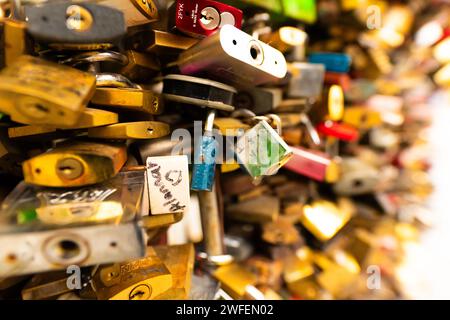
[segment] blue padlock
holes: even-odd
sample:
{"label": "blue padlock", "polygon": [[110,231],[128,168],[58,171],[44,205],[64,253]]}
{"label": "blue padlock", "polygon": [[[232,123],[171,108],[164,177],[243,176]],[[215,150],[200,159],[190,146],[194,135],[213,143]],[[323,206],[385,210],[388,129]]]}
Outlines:
{"label": "blue padlock", "polygon": [[329,52],[317,52],[309,54],[309,63],[315,63],[324,64],[327,71],[341,73],[347,73],[350,69],[351,64],[352,60],[350,56],[346,54]]}
{"label": "blue padlock", "polygon": [[215,112],[211,111],[208,115],[208,118],[206,122],[205,131],[194,153],[194,159],[191,184],[191,190],[200,191],[211,191],[213,186],[215,173],[217,142],[212,133],[212,128],[214,120]]}

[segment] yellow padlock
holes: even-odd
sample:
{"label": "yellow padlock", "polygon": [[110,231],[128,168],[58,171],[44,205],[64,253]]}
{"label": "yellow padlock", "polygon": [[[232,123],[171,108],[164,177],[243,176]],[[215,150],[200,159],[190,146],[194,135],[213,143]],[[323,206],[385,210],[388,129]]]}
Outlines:
{"label": "yellow padlock", "polygon": [[126,161],[127,155],[125,146],[117,144],[107,144],[88,142],[76,142],[72,143],[64,143],[50,151],[32,158],[22,163],[25,182],[38,185],[52,187],[68,187],[83,186],[98,183],[110,178],[117,174]]}
{"label": "yellow padlock", "polygon": [[96,128],[92,128],[88,130],[88,136],[92,138],[113,139],[144,139],[159,138],[167,135],[170,133],[170,129],[169,125],[161,122],[151,121],[142,121],[138,122],[120,123]]}
{"label": "yellow padlock", "polygon": [[50,62],[32,56],[21,56],[11,65],[0,71],[0,111],[11,116],[12,120],[20,123],[45,125],[64,126],[75,125],[81,116],[94,92],[96,80],[94,75],[69,67]]}

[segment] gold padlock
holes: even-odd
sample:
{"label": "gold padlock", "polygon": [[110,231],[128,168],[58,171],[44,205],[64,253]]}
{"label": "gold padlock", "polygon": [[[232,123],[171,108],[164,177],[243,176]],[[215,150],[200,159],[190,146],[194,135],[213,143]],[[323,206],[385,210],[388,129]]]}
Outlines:
{"label": "gold padlock", "polygon": [[260,39],[266,42],[273,47],[284,53],[289,50],[295,47],[304,45],[306,41],[308,36],[307,36],[306,32],[298,28],[289,26],[284,26],[272,33],[267,41],[264,39]]}
{"label": "gold padlock", "polygon": [[279,215],[279,211],[280,203],[278,198],[271,196],[262,195],[262,196],[256,198],[252,198],[238,203],[229,205],[226,209],[226,215],[232,219],[239,221],[245,222],[256,223],[263,223],[273,221],[275,221]]}
{"label": "gold padlock", "polygon": [[141,51],[142,50],[153,53],[162,55],[169,54],[179,54],[180,52],[190,48],[195,44],[199,42],[199,39],[196,39],[158,30],[153,29],[151,30],[146,30],[136,35],[135,34],[134,48]]}
{"label": "gold padlock", "polygon": [[149,53],[143,53],[132,50],[128,50],[124,52],[128,59],[128,64],[121,67],[118,71],[118,73],[123,75],[132,81],[141,82],[147,80],[151,77],[155,76],[160,72],[161,66],[159,60],[153,55]]}
{"label": "gold padlock", "polygon": [[173,285],[173,278],[169,270],[157,255],[154,249],[149,247],[145,258],[124,262],[102,267],[96,273],[93,278],[92,284],[98,300],[150,300],[170,289]]}
{"label": "gold padlock", "polygon": [[93,94],[96,80],[94,75],[71,68],[30,56],[21,56],[11,65],[0,71],[0,111],[9,115],[13,121],[28,124],[33,124],[63,126],[75,125]]}
{"label": "gold padlock", "polygon": [[223,289],[228,294],[234,299],[243,299],[248,291],[248,289],[256,284],[257,279],[256,275],[255,275],[242,266],[236,263],[225,265],[220,267],[214,271],[213,276],[220,282]]}
{"label": "gold padlock", "polygon": [[150,114],[160,114],[163,110],[163,101],[161,97],[149,90],[129,88],[108,88],[97,88],[93,97],[92,98],[91,103],[111,107],[117,109],[122,109],[140,111]]}
{"label": "gold padlock", "polygon": [[369,109],[369,108],[362,106],[354,106],[345,109],[343,118],[343,122],[353,126],[357,128],[366,130],[378,126],[382,125],[382,119],[380,114],[378,111]]}
{"label": "gold padlock", "polygon": [[301,223],[317,238],[322,241],[330,240],[350,219],[353,213],[348,210],[340,207],[332,202],[324,200],[318,200],[310,204],[303,207],[303,214],[301,218]]}
{"label": "gold padlock", "polygon": [[71,129],[73,130],[90,128],[114,124],[118,122],[118,114],[111,112],[97,109],[87,108],[82,114],[79,120],[75,125],[66,127],[62,126],[58,127],[58,128],[51,126],[33,125],[8,128],[8,136],[11,138],[19,138],[32,136],[56,132],[59,129]]}
{"label": "gold padlock", "polygon": [[137,122],[120,123],[102,127],[88,129],[88,136],[92,138],[111,139],[144,139],[159,138],[168,135],[170,132],[170,128],[168,124],[160,122],[154,121],[141,121]]}
{"label": "gold padlock", "polygon": [[116,175],[127,159],[127,155],[125,146],[116,144],[107,144],[88,142],[76,142],[74,143],[64,143],[50,151],[25,161],[23,165],[24,180],[28,183],[44,186],[53,187],[66,187],[83,186],[101,182]]}
{"label": "gold padlock", "polygon": [[161,299],[162,300],[175,300],[188,299],[191,286],[191,280],[194,266],[195,250],[193,244],[184,244],[186,245],[164,246],[157,246],[153,247],[157,255],[166,266],[171,274],[173,281],[172,288],[154,298],[157,300]]}

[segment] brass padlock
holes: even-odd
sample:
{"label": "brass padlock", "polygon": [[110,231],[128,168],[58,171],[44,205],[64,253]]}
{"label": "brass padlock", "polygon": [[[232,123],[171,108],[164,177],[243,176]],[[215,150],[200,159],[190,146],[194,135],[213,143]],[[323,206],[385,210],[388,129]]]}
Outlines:
{"label": "brass padlock", "polygon": [[8,128],[8,136],[11,138],[21,138],[45,134],[57,132],[60,129],[70,129],[75,130],[103,126],[118,123],[118,114],[111,112],[97,109],[87,108],[82,114],[79,120],[75,125],[66,127],[65,126],[61,126],[57,128],[52,126],[34,125],[16,127],[12,127]]}
{"label": "brass padlock", "polygon": [[275,221],[279,214],[279,210],[280,204],[279,199],[275,197],[263,195],[259,197],[250,199],[245,201],[234,204],[230,204],[226,209],[226,215],[231,218],[238,221],[256,223],[261,223]]}
{"label": "brass padlock", "polygon": [[153,247],[157,255],[167,267],[172,276],[173,282],[172,287],[167,291],[154,298],[158,300],[168,299],[175,300],[188,299],[191,286],[191,280],[193,272],[195,253],[194,246],[191,244],[184,244],[186,245],[166,246],[157,246]]}
{"label": "brass padlock", "polygon": [[152,247],[148,247],[146,257],[141,259],[123,262],[101,267],[94,276],[92,284],[98,300],[150,300],[170,289],[173,285],[173,276]]}
{"label": "brass padlock", "polygon": [[160,62],[157,57],[149,53],[143,53],[132,50],[128,50],[124,52],[128,59],[128,63],[117,70],[118,73],[123,75],[132,81],[136,81],[139,82],[147,80],[151,77],[155,76],[160,72],[161,68]]}
{"label": "brass padlock", "polygon": [[107,106],[117,110],[123,110],[139,111],[154,115],[159,114],[163,111],[163,100],[159,95],[149,90],[130,88],[122,88],[98,87],[95,92],[92,98],[91,103],[103,106]]}
{"label": "brass padlock", "polygon": [[323,200],[316,200],[312,204],[304,206],[301,222],[315,237],[322,241],[326,241],[332,238],[349,220],[351,218],[352,212],[346,209],[340,207],[332,202]]}
{"label": "brass padlock", "polygon": [[95,76],[69,67],[63,66],[37,58],[29,56],[21,56],[14,63],[0,72],[0,111],[9,115],[13,121],[28,124],[34,124],[62,126],[68,126],[75,125],[93,94],[95,86]]}
{"label": "brass padlock", "polygon": [[165,123],[154,121],[139,121],[137,122],[120,123],[96,128],[92,128],[88,130],[88,135],[90,138],[113,139],[144,139],[159,138],[167,135],[171,132],[169,126]]}
{"label": "brass padlock", "polygon": [[133,43],[133,49],[140,51],[145,51],[161,55],[165,55],[169,54],[175,55],[191,47],[200,41],[196,39],[167,32],[159,30],[151,29],[149,30],[145,30],[135,35],[131,40]]}
{"label": "brass padlock", "polygon": [[62,144],[50,151],[25,161],[23,165],[24,178],[26,182],[37,185],[53,187],[83,186],[101,182],[116,175],[127,159],[126,149],[123,145],[105,144],[89,142],[80,142],[70,143],[71,142]]}
{"label": "brass padlock", "polygon": [[265,241],[271,244],[278,245],[287,245],[298,244],[301,240],[299,232],[291,222],[283,217],[279,217],[278,219],[272,222],[265,223],[262,227],[263,231],[262,238]]}
{"label": "brass padlock", "polygon": [[245,268],[238,264],[234,263],[233,264],[222,266],[214,271],[213,276],[221,283],[221,287],[234,299],[243,299],[248,290],[256,284],[257,278],[256,276]]}

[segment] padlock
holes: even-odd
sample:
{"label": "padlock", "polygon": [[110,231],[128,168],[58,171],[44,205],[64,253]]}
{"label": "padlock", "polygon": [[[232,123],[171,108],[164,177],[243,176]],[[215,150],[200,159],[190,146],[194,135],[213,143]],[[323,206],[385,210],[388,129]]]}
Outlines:
{"label": "padlock", "polygon": [[97,87],[91,101],[91,103],[98,105],[110,107],[111,108],[117,110],[125,109],[126,110],[143,112],[149,114],[156,115],[162,113],[164,104],[162,98],[157,94],[149,90],[141,89],[127,88]]}
{"label": "padlock", "polygon": [[164,77],[163,94],[164,98],[172,102],[177,103],[193,105],[204,108],[205,107],[229,112],[234,110],[233,101],[234,96],[236,93],[236,89],[225,84],[207,79],[181,75],[170,74]]}
{"label": "padlock", "polygon": [[449,87],[450,85],[450,63],[448,63],[445,65],[440,69],[439,69],[433,77],[434,82],[440,86],[447,87]]}
{"label": "padlock", "polygon": [[341,164],[341,178],[333,185],[333,191],[340,195],[355,195],[374,192],[380,182],[380,171],[356,158],[343,158]]}
{"label": "padlock", "polygon": [[368,130],[374,127],[382,125],[382,121],[381,117],[380,112],[374,110],[370,110],[363,106],[353,106],[345,109],[344,114],[342,120],[345,123],[360,129],[361,130]]}
{"label": "padlock", "polygon": [[[287,71],[286,61],[281,52],[257,40],[249,35],[230,25],[226,25],[213,35],[202,40],[197,44],[189,49],[181,53],[175,64],[180,68],[181,73],[191,75],[202,73],[206,73],[215,78],[234,85],[238,85],[242,87],[248,87],[250,83],[254,86],[274,82],[283,78]],[[211,50],[217,53],[213,55],[209,54]]]}
{"label": "padlock", "polygon": [[340,140],[350,142],[356,142],[359,138],[359,133],[354,127],[344,124],[335,122],[328,120],[324,122],[319,124],[316,128],[318,132],[328,137],[331,137]]}
{"label": "padlock", "polygon": [[195,253],[194,246],[191,244],[184,244],[186,245],[168,246],[155,246],[153,248],[157,255],[168,269],[172,277],[172,286],[170,289],[155,297],[155,300],[165,300],[169,299],[174,300],[183,300],[188,299],[191,289],[191,281],[193,272]]}
{"label": "padlock", "polygon": [[95,77],[90,74],[68,67],[45,61],[38,58],[27,56],[22,56],[15,61],[15,63],[2,70],[0,74],[0,110],[9,115],[13,121],[27,124],[60,125],[66,126],[75,125],[93,94],[95,86]]}
{"label": "padlock", "polygon": [[215,114],[214,109],[208,113],[204,132],[194,152],[194,159],[192,171],[191,190],[204,191],[211,191],[213,186],[214,180],[216,160],[217,142],[212,133]]}
{"label": "padlock", "polygon": [[253,189],[252,190],[245,193],[238,195],[238,201],[241,202],[254,198],[270,193],[270,189],[269,186],[265,185],[260,185],[258,186],[257,186]]}
{"label": "padlock", "polygon": [[[143,231],[138,219],[138,208],[143,188],[143,172],[133,172],[129,173],[121,173],[103,183],[88,187],[67,189],[51,189],[37,187],[21,182],[2,204],[2,212],[12,218],[7,227],[3,229],[0,235],[0,257],[5,263],[0,264],[0,276],[3,277],[49,271],[64,270],[71,265],[77,265],[81,267],[110,263],[143,257],[145,250],[145,240]],[[66,210],[52,210],[64,206]]]}
{"label": "padlock", "polygon": [[295,62],[288,65],[288,69],[292,76],[289,82],[287,93],[288,97],[293,98],[301,98],[299,97],[314,99],[318,98],[321,94],[323,86],[325,70],[325,65],[318,63],[311,63]]}
{"label": "padlock", "polygon": [[234,299],[243,299],[245,295],[256,284],[256,276],[252,273],[241,266],[237,264],[229,264],[231,265],[222,266],[214,271],[213,275],[221,284],[221,288]]}
{"label": "padlock", "polygon": [[251,257],[245,261],[245,266],[253,273],[257,276],[257,286],[269,286],[276,290],[280,289],[281,283],[281,278],[283,270],[283,261],[277,260],[272,260],[266,257],[256,255]]}
{"label": "padlock", "polygon": [[[92,3],[82,3],[69,1],[62,3],[47,3],[36,6],[28,5],[24,7],[27,20],[27,31],[32,37],[41,42],[45,43],[54,48],[60,49],[93,50],[101,48],[108,48],[117,44],[126,33],[126,27],[123,13],[116,9]],[[109,26],[105,29],[105,23]]]}
{"label": "padlock", "polygon": [[38,185],[56,187],[77,186],[81,186],[93,184],[101,182],[116,175],[125,162],[127,157],[125,147],[121,145],[105,144],[86,142],[78,142],[76,143],[63,143],[57,146],[55,149],[26,161],[23,164],[24,177],[26,182]]}
{"label": "padlock", "polygon": [[281,102],[283,93],[281,89],[277,88],[263,88],[255,87],[239,91],[236,95],[234,101],[233,105],[238,109],[249,109],[257,115],[266,114],[272,112]]}
{"label": "padlock", "polygon": [[237,140],[235,152],[238,163],[249,173],[252,178],[258,179],[265,175],[273,175],[288,161],[293,154],[291,149],[280,136],[281,124],[278,117],[271,116],[277,123],[279,134],[265,120],[259,121],[254,127],[246,132]]}
{"label": "padlock", "polygon": [[[70,280],[68,279],[70,275],[64,271],[56,271],[58,272],[42,273],[34,275],[21,291],[22,299],[25,300],[46,300],[67,293],[72,292],[76,288],[70,288],[68,284]],[[80,278],[80,289],[87,286],[90,279],[90,268],[81,269]]]}
{"label": "padlock", "polygon": [[303,47],[307,39],[307,36],[306,32],[298,28],[290,26],[284,26],[271,33],[271,34],[266,41],[265,37],[260,40],[264,41],[273,47],[284,53],[297,47]]}
{"label": "padlock", "polygon": [[225,118],[221,117],[219,118],[214,118],[214,127],[216,127],[219,131],[222,136],[227,137],[234,137],[239,136],[243,132],[251,128],[250,127],[250,126],[236,118],[231,118],[233,117]]}
{"label": "padlock", "polygon": [[225,196],[236,196],[240,194],[248,192],[252,190],[256,187],[253,182],[253,179],[247,174],[238,172],[230,174],[223,176],[222,185],[222,190]]}
{"label": "padlock", "polygon": [[131,122],[114,124],[106,126],[94,128],[90,128],[88,131],[88,135],[90,138],[111,139],[146,139],[159,138],[168,135],[170,132],[170,127],[165,123],[160,122],[156,121],[139,121],[135,122]]}
{"label": "padlock", "polygon": [[26,36],[26,23],[23,21],[0,17],[0,42],[3,46],[0,50],[0,68],[13,64],[16,59],[22,55],[31,53],[31,43],[30,39]]}
{"label": "padlock", "polygon": [[226,209],[226,213],[227,217],[239,221],[243,222],[256,223],[262,223],[275,221],[279,215],[280,207],[280,202],[278,198],[271,196],[264,195],[259,197],[254,198],[237,203],[228,205]]}
{"label": "padlock", "polygon": [[262,234],[262,238],[265,242],[276,245],[291,245],[298,244],[301,240],[300,234],[293,224],[288,220],[281,216],[275,221],[263,224],[262,228],[263,230]]}
{"label": "padlock", "polygon": [[181,52],[190,48],[200,41],[194,38],[188,37],[154,29],[149,28],[136,34],[130,39],[132,48],[138,51],[144,51],[159,55],[171,55],[175,56]]}
{"label": "padlock", "polygon": [[[339,99],[329,99],[328,104],[329,113],[328,116],[330,118],[320,123],[316,127],[317,131],[327,137],[326,146],[327,148],[336,147],[338,146],[338,140],[349,142],[353,142],[359,139],[359,134],[358,130],[351,126],[343,123],[337,122],[342,119],[344,112],[343,104],[336,103],[339,101],[343,101],[343,95],[341,95]],[[331,93],[335,91],[330,90],[330,98],[335,95]],[[337,151],[335,152],[330,152],[334,155],[337,155]],[[333,86],[334,88],[338,88],[337,86]],[[343,90],[338,90],[341,92]]]}
{"label": "padlock", "polygon": [[286,258],[283,265],[283,279],[285,282],[289,291],[295,298],[309,300],[321,298],[320,288],[315,279],[315,270],[312,256],[313,252],[307,247],[303,247]]}
{"label": "padlock", "polygon": [[301,221],[302,225],[318,239],[323,242],[329,240],[334,237],[339,230],[343,228],[350,219],[353,213],[345,208],[340,208],[339,206],[332,202],[324,200],[317,200],[312,203],[304,206]]}
{"label": "padlock", "polygon": [[140,83],[145,81],[152,77],[156,76],[161,70],[161,63],[157,57],[149,53],[144,53],[138,52],[134,50],[127,50],[124,52],[129,62],[125,65],[115,69],[113,71],[123,75],[132,81]]}
{"label": "padlock", "polygon": [[[322,265],[323,269],[317,276],[317,281],[320,286],[327,291],[334,297],[338,299],[346,298],[349,294],[350,295],[358,278],[360,272],[360,268],[358,264],[354,259],[354,258],[344,252],[340,251],[335,261],[331,260]],[[316,254],[316,260],[319,254]],[[322,259],[326,259],[324,256]]]}
{"label": "padlock", "polygon": [[239,29],[241,28],[243,16],[243,12],[235,7],[220,2],[209,0],[196,0],[192,1],[178,0],[169,9],[169,27],[180,31],[194,38],[203,38],[212,35],[225,25],[231,25]]}
{"label": "padlock", "polygon": [[104,266],[98,269],[93,278],[92,286],[99,300],[151,300],[170,289],[174,284],[174,280],[172,275],[166,266],[158,256],[154,248],[148,246],[145,258],[118,263],[108,266]]}
{"label": "padlock", "polygon": [[293,151],[293,157],[285,164],[284,168],[300,174],[318,181],[332,183],[339,181],[340,173],[339,161],[333,159],[327,154],[317,150],[309,150],[299,147],[291,147]]}
{"label": "padlock", "polygon": [[154,215],[150,215],[142,217],[143,223],[144,228],[149,229],[154,229],[168,227],[172,225],[181,221],[183,217],[183,213],[170,213],[168,214]]}
{"label": "padlock", "polygon": [[76,130],[97,127],[118,123],[118,114],[111,112],[97,109],[87,108],[82,114],[78,121],[75,125],[71,126],[61,126],[57,128],[52,126],[33,125],[16,127],[12,127],[8,128],[8,136],[11,138],[23,138],[33,136],[39,136],[44,134],[53,133],[57,132],[60,129],[72,130]]}
{"label": "padlock", "polygon": [[113,8],[121,11],[124,15],[125,22],[127,27],[132,27],[150,23],[158,20],[160,16],[159,12],[160,6],[160,0],[147,0],[143,1],[135,0],[126,1],[116,0],[99,0],[99,4]]}
{"label": "padlock", "polygon": [[325,68],[327,72],[347,73],[350,69],[352,61],[350,56],[345,54],[340,53],[322,52],[314,52],[309,55],[308,59],[310,63],[314,63],[321,64],[325,65]]}

